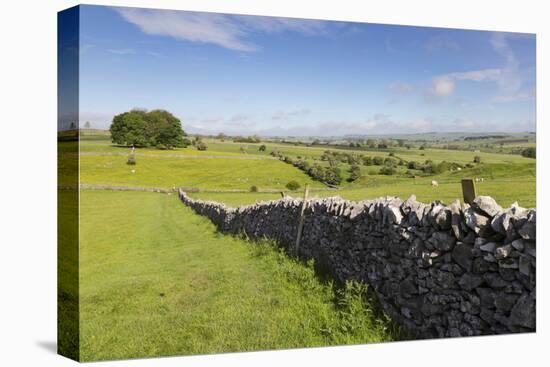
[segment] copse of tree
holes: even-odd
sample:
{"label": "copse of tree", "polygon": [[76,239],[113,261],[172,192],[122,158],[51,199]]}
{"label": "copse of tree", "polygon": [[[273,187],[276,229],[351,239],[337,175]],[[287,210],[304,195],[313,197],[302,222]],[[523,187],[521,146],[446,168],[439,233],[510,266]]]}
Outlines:
{"label": "copse of tree", "polygon": [[475,156],[473,160],[474,163],[481,163],[481,157],[479,156]]}
{"label": "copse of tree", "polygon": [[348,179],[348,182],[353,182],[360,178],[361,176],[361,171],[359,166],[357,165],[352,165],[350,168],[350,175]]}
{"label": "copse of tree", "polygon": [[294,159],[288,156],[279,155],[279,159],[285,163],[290,164],[308,174],[312,179],[331,185],[338,185],[342,182],[341,171],[336,165],[327,167],[323,167],[317,163],[312,164],[308,161],[304,159]]}
{"label": "copse of tree", "polygon": [[338,185],[342,182],[341,172],[340,168],[336,167],[329,167],[325,170],[324,174],[325,172],[324,182],[325,182],[330,185]]}
{"label": "copse of tree", "polygon": [[291,181],[290,181],[286,184],[286,188],[292,191],[298,190],[300,188],[300,184],[297,181],[293,180]]}
{"label": "copse of tree", "polygon": [[207,149],[207,145],[201,140],[200,140],[195,143],[195,145],[196,149],[200,151],[206,151]]}
{"label": "copse of tree", "polygon": [[362,156],[362,161],[363,165],[367,166],[371,166],[373,164],[373,160],[372,157],[368,156]]}
{"label": "copse of tree", "polygon": [[259,148],[258,150],[262,152],[266,151],[266,145],[262,144]]}
{"label": "copse of tree", "polygon": [[384,158],[379,156],[374,156],[372,160],[374,165],[378,165],[379,166],[383,164],[384,162]]}
{"label": "copse of tree", "polygon": [[185,147],[184,135],[186,135],[182,128],[180,120],[165,110],[153,110],[148,112],[144,110],[135,109],[130,111],[119,114],[114,117],[110,129],[113,143],[126,146],[145,147],[158,147],[162,149],[172,149],[176,147]]}
{"label": "copse of tree", "polygon": [[522,156],[530,158],[535,158],[536,160],[536,148],[534,147],[530,147],[525,149],[521,152],[521,154]]}
{"label": "copse of tree", "polygon": [[398,160],[392,157],[388,157],[384,159],[384,164],[387,165],[394,166],[398,164]]}
{"label": "copse of tree", "polygon": [[392,175],[396,173],[396,168],[392,166],[388,165],[385,165],[380,169],[379,173],[383,175]]}
{"label": "copse of tree", "polygon": [[88,128],[87,129],[91,128],[91,125],[89,121],[86,121],[84,125],[84,128]]}

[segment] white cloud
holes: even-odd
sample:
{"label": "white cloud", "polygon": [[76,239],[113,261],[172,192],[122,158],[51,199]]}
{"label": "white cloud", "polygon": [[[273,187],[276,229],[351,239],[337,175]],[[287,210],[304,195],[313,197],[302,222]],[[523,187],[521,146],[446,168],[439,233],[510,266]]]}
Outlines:
{"label": "white cloud", "polygon": [[427,91],[427,100],[434,100],[449,96],[453,94],[456,88],[455,81],[492,82],[496,83],[498,90],[497,94],[491,98],[491,101],[501,103],[515,101],[523,99],[534,98],[533,89],[523,89],[523,82],[520,71],[520,64],[512,48],[509,43],[508,38],[515,36],[497,31],[490,39],[491,46],[505,61],[503,66],[499,68],[491,68],[458,72],[454,72],[438,76],[433,79],[431,87]]}
{"label": "white cloud", "polygon": [[484,81],[494,81],[499,80],[502,75],[502,70],[497,68],[487,69],[477,70],[462,72],[458,72],[447,74],[447,76],[453,79],[458,80],[467,80],[479,82]]}
{"label": "white cloud", "polygon": [[428,99],[434,99],[447,97],[453,94],[456,88],[455,81],[472,81],[476,82],[491,81],[498,81],[502,75],[502,70],[497,68],[493,68],[489,69],[484,69],[450,73],[435,77],[432,81],[432,85],[428,91]]}
{"label": "white cloud", "polygon": [[214,44],[228,49],[249,52],[258,50],[258,46],[250,42],[247,38],[251,32],[275,33],[286,31],[291,31],[309,35],[322,33],[324,28],[323,21],[268,17],[239,16],[211,13],[205,13],[181,11],[138,9],[134,8],[116,8],[117,12],[127,21],[135,25],[146,34],[168,36],[176,39],[199,43],[205,43]]}
{"label": "white cloud", "polygon": [[445,75],[434,78],[432,82],[432,85],[428,92],[428,96],[432,98],[437,98],[448,97],[454,92],[455,88],[455,84],[453,80],[450,76]]}

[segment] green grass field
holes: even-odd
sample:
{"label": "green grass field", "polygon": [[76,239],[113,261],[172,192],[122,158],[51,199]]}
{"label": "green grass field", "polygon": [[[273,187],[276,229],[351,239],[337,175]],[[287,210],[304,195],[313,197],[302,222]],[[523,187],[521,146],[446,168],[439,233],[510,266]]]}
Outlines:
{"label": "green grass field", "polygon": [[254,244],[234,237],[218,234],[208,219],[197,215],[181,204],[176,195],[135,192],[81,191],[80,302],[81,360],[133,358],[180,354],[208,353],[379,342],[397,337],[388,321],[376,315],[371,304],[363,299],[363,289],[356,285],[343,290],[318,279],[312,268],[289,258],[267,243]]}
{"label": "green grass field", "polygon": [[238,159],[224,158],[181,158],[150,156],[136,156],[137,163],[134,167],[126,164],[127,156],[85,156],[80,157],[81,171],[81,182],[91,184],[114,185],[125,185],[168,188],[177,187],[193,187],[207,189],[229,190],[234,189],[248,190],[254,185],[261,189],[283,189],[289,181],[294,180],[304,183],[308,183],[314,187],[323,187],[321,183],[311,180],[307,175],[291,166],[277,160]]}
{"label": "green grass field", "polygon": [[[415,183],[411,183],[412,180],[403,181],[399,180],[395,183],[370,187],[345,188],[340,190],[314,191],[310,192],[309,198],[333,196],[338,196],[349,200],[358,201],[386,196],[398,196],[404,200],[414,194],[419,201],[428,203],[437,199],[447,204],[457,199],[462,200],[462,195],[460,183],[440,183],[438,187],[431,187],[429,180],[425,179]],[[516,201],[523,207],[535,207],[536,203],[534,195],[536,188],[536,183],[534,179],[519,179],[514,180],[477,183],[477,195],[489,195],[494,197],[499,204],[506,207]],[[279,199],[281,195],[274,193],[241,193],[219,192],[188,193],[193,198],[223,202],[231,206],[247,205],[262,201]],[[511,186],[521,187],[524,191],[516,190],[510,190]],[[302,197],[301,193],[290,193],[291,196]]]}
{"label": "green grass field", "polygon": [[[421,162],[430,159],[436,162],[445,160],[464,164],[472,161],[475,155],[481,155],[482,163],[462,170],[413,179],[400,175],[388,176],[377,174],[381,166],[360,166],[362,177],[354,183],[342,182],[338,190],[330,190],[320,182],[314,181],[299,169],[271,158],[269,151],[278,150],[289,156],[317,159],[328,148],[266,142],[266,152],[259,152],[258,147],[262,144],[238,143],[207,138],[208,151],[198,151],[193,146],[173,150],[137,149],[137,166],[127,166],[126,161],[129,149],[114,146],[107,140],[81,140],[81,182],[86,184],[155,187],[168,189],[175,186],[197,189],[209,192],[194,193],[195,197],[221,201],[233,206],[280,198],[274,191],[284,190],[287,183],[292,180],[298,181],[302,187],[307,184],[314,188],[327,190],[312,193],[318,196],[338,195],[349,200],[363,200],[389,195],[407,198],[414,193],[420,201],[429,202],[435,200],[449,202],[462,197],[460,182],[462,178],[484,178],[484,182],[477,183],[478,194],[494,196],[504,207],[516,201],[524,207],[536,207],[536,160],[517,155],[434,149],[421,150],[417,149],[393,148],[394,155],[408,161],[413,160]],[[390,153],[383,151],[354,151],[360,154],[386,156]],[[344,178],[348,177],[349,165],[341,164]],[[246,193],[252,186],[256,186],[261,193]],[[438,187],[430,186],[433,179],[439,183]],[[347,152],[353,151],[349,149],[331,149]],[[399,165],[399,173],[407,169]]]}
{"label": "green grass field", "polygon": [[[355,285],[343,290],[317,278],[311,264],[297,262],[279,251],[271,243],[255,243],[218,233],[208,219],[195,214],[178,200],[175,194],[80,190],[80,325],[66,325],[68,331],[80,328],[80,356],[82,360],[133,358],[163,355],[209,353],[376,342],[400,338],[390,322],[375,311],[373,305],[364,298],[364,289]],[[336,190],[330,189],[293,166],[272,158],[269,153],[276,149],[289,156],[303,157],[320,162],[319,158],[327,148],[267,142],[265,152],[258,151],[260,144],[243,144],[206,138],[208,151],[198,151],[193,146],[172,150],[136,149],[136,166],[126,165],[129,148],[115,146],[103,137],[88,136],[80,142],[80,184],[163,188],[184,187],[202,191],[189,193],[194,197],[222,202],[235,206],[280,198],[279,191],[292,179],[313,188],[309,197],[339,196],[356,201],[391,195],[405,199],[414,194],[422,202],[438,200],[448,203],[462,197],[460,182],[462,178],[485,178],[477,184],[477,194],[493,196],[504,207],[517,200],[524,207],[536,207],[536,161],[516,155],[439,149],[391,149],[395,156],[407,160],[468,163],[479,154],[483,163],[458,171],[451,171],[432,176],[409,178],[402,174],[387,176],[378,174],[379,166],[361,166],[362,177],[353,183],[345,182]],[[72,183],[75,178],[64,175],[64,171],[74,169],[76,141],[59,143],[60,184]],[[66,282],[61,295],[62,314],[74,315],[74,283]],[[390,151],[361,151],[355,153],[386,157]],[[61,278],[74,276],[74,264],[66,264],[67,272],[58,274]],[[65,335],[64,346],[73,348],[69,334]],[[299,198],[302,190],[288,193]],[[255,185],[261,192],[247,192]],[[439,181],[438,187],[432,187],[431,180]],[[343,172],[350,166],[341,164]]]}
{"label": "green grass field", "polygon": [[[161,155],[174,155],[217,156],[249,156],[271,158],[269,152],[277,150],[286,155],[294,157],[299,156],[303,157],[318,158],[327,150],[349,153],[363,154],[369,156],[376,156],[387,157],[391,151],[397,156],[408,161],[412,160],[420,162],[430,159],[437,163],[445,160],[460,163],[471,163],[475,156],[480,156],[484,163],[528,163],[530,159],[517,155],[441,149],[410,149],[396,147],[383,150],[369,150],[347,149],[319,146],[308,147],[300,145],[285,144],[272,142],[258,143],[236,143],[228,141],[222,141],[215,139],[205,139],[209,149],[205,151],[199,151],[192,147],[169,150],[160,150],[153,148],[139,148],[138,153]],[[126,155],[130,149],[112,145],[108,140],[81,140],[80,145],[80,152],[95,152],[121,154]],[[266,144],[266,150],[262,152],[258,149],[262,144]]]}

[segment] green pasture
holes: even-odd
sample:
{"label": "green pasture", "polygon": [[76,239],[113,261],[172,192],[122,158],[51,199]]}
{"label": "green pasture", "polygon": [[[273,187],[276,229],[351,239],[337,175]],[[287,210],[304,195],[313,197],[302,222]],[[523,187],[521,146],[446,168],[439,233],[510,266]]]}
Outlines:
{"label": "green pasture", "polygon": [[[140,154],[163,155],[169,156],[186,155],[210,157],[211,156],[239,156],[243,154],[237,151],[227,151],[212,149],[204,151],[200,151],[192,146],[185,148],[177,148],[169,150],[164,150],[153,148],[137,148],[136,153]],[[116,146],[108,140],[80,140],[80,151],[84,153],[108,153],[113,154],[126,155],[130,152],[131,148],[127,147]]]}
{"label": "green pasture", "polygon": [[[414,183],[409,180],[397,179],[392,184],[369,187],[352,187],[336,190],[312,191],[309,197],[318,197],[339,196],[345,199],[356,201],[379,198],[385,196],[397,196],[404,200],[412,195],[416,195],[418,201],[427,203],[438,200],[448,204],[457,199],[462,200],[462,194],[460,182],[439,183],[439,187],[434,187],[426,180]],[[489,195],[495,198],[499,204],[506,207],[516,201],[523,207],[536,207],[535,197],[536,183],[534,179],[524,180],[486,181],[477,183],[477,195]],[[200,192],[189,194],[195,198],[223,202],[231,206],[249,205],[260,201],[275,200],[280,199],[280,195],[273,193],[232,193]],[[302,197],[302,192],[289,193],[289,196]]]}
{"label": "green pasture", "polygon": [[[394,148],[382,150],[366,150],[337,148],[322,146],[308,146],[278,143],[274,142],[252,143],[237,143],[215,139],[205,139],[208,149],[204,151],[199,151],[192,146],[170,150],[161,150],[153,148],[140,148],[135,151],[140,154],[168,155],[192,155],[209,157],[214,156],[249,156],[271,158],[269,153],[275,150],[279,151],[284,155],[295,157],[319,158],[327,150],[336,151],[346,153],[362,154],[368,156],[380,156],[385,158],[391,152],[396,156],[407,161],[423,162],[431,159],[435,164],[444,160],[463,164],[472,163],[475,156],[480,156],[483,163],[523,163],[533,161],[520,155],[441,149],[428,149],[422,150],[418,149]],[[80,151],[86,153],[95,152],[99,153],[128,154],[130,148],[116,146],[107,140],[80,140]],[[259,150],[260,145],[265,145],[266,149],[263,153]]]}
{"label": "green pasture", "polygon": [[350,283],[344,290],[317,278],[311,264],[303,264],[286,256],[269,243],[252,243],[235,237],[219,234],[208,219],[197,215],[179,201],[176,195],[136,192],[90,191],[82,190],[80,196],[80,344],[80,356],[83,361],[110,359],[154,357],[166,355],[227,352],[380,342],[398,337],[385,317],[375,312],[372,305],[364,299],[364,288]]}
{"label": "green pasture", "polygon": [[312,180],[305,173],[285,163],[275,160],[200,158],[181,158],[150,156],[136,156],[137,164],[132,166],[126,164],[127,156],[92,156],[82,155],[80,159],[80,175],[82,183],[106,185],[119,185],[170,188],[175,187],[192,187],[205,189],[228,190],[236,189],[243,190],[249,190],[252,185],[256,186],[260,189],[270,189],[277,190],[284,189],[286,184],[291,180],[295,180],[303,184],[309,183],[313,187],[323,187],[323,184]]}
{"label": "green pasture", "polygon": [[[312,179],[304,173],[291,165],[270,158],[268,153],[275,148],[287,155],[318,158],[327,148],[298,146],[287,144],[266,142],[266,152],[259,152],[258,147],[262,144],[223,142],[217,139],[205,139],[209,150],[201,152],[192,147],[171,150],[137,149],[137,166],[126,165],[128,149],[114,146],[107,140],[81,140],[80,175],[81,183],[103,185],[157,187],[161,188],[184,187],[212,191],[249,190],[253,185],[259,189],[260,193],[195,193],[196,197],[222,201],[232,205],[250,204],[259,200],[280,198],[279,194],[269,191],[284,190],[288,181],[295,180],[303,186],[308,183],[312,188],[328,189],[325,185]],[[338,190],[316,191],[314,195],[323,196],[339,195],[350,200],[370,199],[387,195],[398,196],[404,199],[415,193],[419,200],[427,202],[438,200],[448,202],[462,197],[460,183],[461,178],[483,178],[484,182],[478,182],[478,194],[494,196],[504,207],[517,200],[521,206],[534,207],[536,190],[535,160],[517,155],[431,149],[421,150],[415,149],[397,148],[393,150],[395,157],[422,162],[429,158],[435,162],[446,160],[450,162],[470,163],[475,155],[480,155],[482,163],[459,171],[452,171],[433,176],[410,178],[404,176],[406,166],[398,166],[398,174],[391,176],[379,175],[380,166],[360,166],[362,177],[353,183],[347,183],[349,164],[340,164],[344,179]],[[375,151],[356,151],[361,154],[387,156],[389,152]],[[439,187],[431,187],[431,180],[438,181]],[[67,142],[67,149],[60,148],[61,152],[68,151],[69,145],[75,142]],[[245,146],[245,154],[239,150]],[[115,155],[100,155],[108,152]],[[353,150],[343,149],[347,153]]]}
{"label": "green pasture", "polygon": [[[461,178],[483,178],[483,182],[476,182],[477,194],[493,196],[501,206],[508,206],[516,201],[523,207],[536,207],[536,165],[533,160],[528,163],[522,164],[480,164],[473,168],[460,171],[447,172],[439,175],[415,178],[378,175],[366,175],[359,179],[356,183],[345,185],[339,189],[334,190],[312,191],[310,197],[340,196],[345,199],[357,201],[376,198],[384,196],[398,196],[404,200],[414,194],[418,200],[426,203],[436,200],[448,203],[457,199],[462,200]],[[232,206],[246,205],[265,200],[275,200],[280,198],[280,194],[270,193],[225,193],[203,192],[201,193],[189,193],[193,197],[208,200],[220,201]],[[302,196],[301,191],[288,194],[294,196]],[[432,187],[432,180],[438,181],[438,187]]]}

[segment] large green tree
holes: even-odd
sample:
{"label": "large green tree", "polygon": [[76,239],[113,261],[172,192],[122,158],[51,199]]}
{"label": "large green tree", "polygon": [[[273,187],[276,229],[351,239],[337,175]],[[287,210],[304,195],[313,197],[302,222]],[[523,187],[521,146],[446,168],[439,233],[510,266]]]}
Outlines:
{"label": "large green tree", "polygon": [[182,128],[180,120],[167,111],[158,109],[147,112],[146,110],[134,109],[133,110],[116,115],[113,119],[110,129],[112,140],[115,144],[130,146],[143,147],[153,146],[164,149],[171,149],[177,147],[183,147],[186,145],[184,139],[185,133]]}

